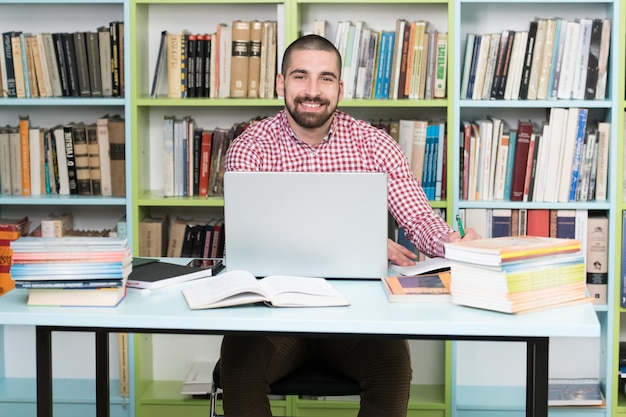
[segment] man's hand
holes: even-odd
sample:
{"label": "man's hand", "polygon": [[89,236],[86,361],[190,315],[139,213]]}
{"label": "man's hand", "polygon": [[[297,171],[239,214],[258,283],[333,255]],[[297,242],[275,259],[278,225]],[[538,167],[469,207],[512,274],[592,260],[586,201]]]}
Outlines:
{"label": "man's hand", "polygon": [[462,239],[459,232],[455,231],[449,233],[446,237],[445,242],[450,243],[454,242],[458,242],[462,240],[477,240],[483,238],[472,228],[466,228],[465,231],[465,235]]}
{"label": "man's hand", "polygon": [[390,239],[388,239],[388,259],[393,263],[400,266],[410,266],[415,265],[415,258],[418,256],[405,247]]}

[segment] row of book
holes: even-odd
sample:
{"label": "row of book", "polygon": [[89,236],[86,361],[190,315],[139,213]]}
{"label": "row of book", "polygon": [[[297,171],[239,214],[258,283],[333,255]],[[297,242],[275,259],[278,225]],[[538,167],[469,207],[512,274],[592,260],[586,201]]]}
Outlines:
{"label": "row of book", "polygon": [[139,224],[139,256],[152,257],[163,257],[206,258],[224,258],[224,218],[214,218],[206,220],[182,218],[178,216],[170,222],[169,215],[160,217],[146,216]]}
{"label": "row of book", "polygon": [[[344,99],[429,99],[446,97],[448,41],[448,33],[429,29],[425,20],[409,21],[400,17],[396,21],[395,30],[376,30],[369,28],[364,21],[338,21],[333,42],[341,54],[343,63],[342,76],[344,83]],[[314,32],[325,37],[325,21],[316,21]]]}
{"label": "row of book", "polygon": [[594,99],[598,100],[605,99],[608,74],[608,61],[611,32],[611,20],[582,18],[573,20],[558,18],[538,18],[531,22],[527,31],[505,30],[499,33],[477,34],[468,32],[466,39],[460,98],[476,100],[502,99],[509,100]]}
{"label": "row of book", "polygon": [[576,239],[581,242],[581,246],[586,263],[585,270],[588,290],[595,303],[602,304],[607,304],[608,277],[609,241],[608,218],[606,212],[581,209],[497,209],[476,208],[474,209],[462,209],[459,214],[464,219],[464,223],[473,228],[484,238],[490,238],[525,235],[565,239]]}
{"label": "row of book", "polygon": [[126,282],[132,270],[132,255],[126,239],[106,237],[73,237],[51,238],[21,237],[11,243],[13,261],[10,272],[16,288],[28,288],[28,305],[66,306],[116,306],[126,296]]}
{"label": "row of book", "polygon": [[183,196],[198,196],[202,197],[223,195],[223,177],[226,152],[231,142],[251,124],[259,118],[247,121],[234,123],[230,128],[222,128],[206,129],[199,127],[192,117],[183,117],[165,116],[163,121],[164,177],[164,197]]}
{"label": "row of book", "polygon": [[536,124],[529,120],[520,120],[515,128],[509,128],[500,118],[490,117],[463,122],[460,165],[461,179],[461,198],[465,200],[500,200],[546,202],[605,201],[607,197],[608,173],[608,150],[610,138],[610,123],[589,120],[588,109],[576,108],[552,108],[550,112],[549,120]]}
{"label": "row of book", "polygon": [[406,155],[415,178],[419,181],[428,199],[432,201],[442,200],[442,195],[445,196],[445,174],[446,168],[445,159],[447,138],[445,121],[400,119],[398,125],[398,143]]}
{"label": "row of book", "polygon": [[1,73],[0,88],[3,97],[27,98],[48,97],[124,97],[124,23],[120,21],[112,21],[94,31],[45,33],[34,34],[15,31],[3,33],[2,54],[3,58],[0,62]]}
{"label": "row of book", "polygon": [[2,195],[48,195],[125,196],[125,121],[120,115],[106,115],[91,123],[73,123],[61,124],[51,128],[45,128],[32,126],[28,117],[21,117],[17,126],[0,127],[0,191]]}
{"label": "row of book", "polygon": [[249,21],[235,20],[231,26],[223,23],[218,24],[215,32],[199,34],[186,32],[178,33],[162,32],[158,56],[151,91],[151,97],[158,97],[161,74],[167,70],[167,97],[172,98],[202,97],[209,98],[273,98],[275,94],[275,80],[277,65],[277,21]]}

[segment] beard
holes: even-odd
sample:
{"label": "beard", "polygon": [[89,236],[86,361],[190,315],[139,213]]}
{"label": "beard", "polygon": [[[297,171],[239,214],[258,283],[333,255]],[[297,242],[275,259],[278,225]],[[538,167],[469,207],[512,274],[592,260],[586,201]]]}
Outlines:
{"label": "beard", "polygon": [[296,97],[291,103],[286,105],[287,110],[295,122],[302,127],[312,129],[320,128],[331,118],[335,108],[326,107],[326,111],[313,113],[299,110],[299,104],[305,102],[312,102],[320,104],[327,107],[331,102],[318,97],[313,98],[306,96],[304,97]]}

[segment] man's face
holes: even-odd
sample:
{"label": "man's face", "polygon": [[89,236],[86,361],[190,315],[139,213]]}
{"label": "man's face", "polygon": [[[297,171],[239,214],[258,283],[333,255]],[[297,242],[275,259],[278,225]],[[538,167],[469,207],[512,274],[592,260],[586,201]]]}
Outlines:
{"label": "man's face", "polygon": [[317,129],[329,124],[330,118],[337,107],[338,101],[343,97],[343,85],[339,79],[340,75],[336,55],[330,52],[305,50],[292,52],[290,65],[284,77],[281,73],[277,78],[277,93],[284,96],[287,110],[292,119],[298,126],[308,129]]}

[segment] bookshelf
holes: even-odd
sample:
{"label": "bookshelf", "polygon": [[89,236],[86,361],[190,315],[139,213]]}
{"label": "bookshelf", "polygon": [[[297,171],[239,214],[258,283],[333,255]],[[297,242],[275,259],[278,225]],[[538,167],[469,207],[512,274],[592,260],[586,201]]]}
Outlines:
{"label": "bookshelf", "polygon": [[[166,99],[167,88],[162,78],[157,99],[149,99],[149,90],[156,61],[159,36],[162,30],[175,33],[186,29],[191,33],[198,31],[210,31],[220,22],[230,23],[235,19],[273,19],[278,21],[281,49],[301,32],[311,32],[314,20],[326,20],[327,37],[331,38],[338,22],[342,20],[364,20],[368,26],[378,30],[394,30],[396,18],[426,19],[440,31],[448,31],[451,19],[448,2],[394,1],[385,4],[352,2],[266,1],[254,2],[254,12],[249,11],[249,1],[236,2],[207,1],[180,3],[145,1],[131,1],[132,26],[136,28],[131,36],[130,50],[142,52],[131,55],[131,119],[138,122],[132,125],[133,155],[151,155],[144,158],[134,158],[133,175],[133,202],[132,214],[136,227],[144,216],[176,215],[203,218],[220,215],[224,201],[218,197],[199,198],[195,197],[162,197],[163,179],[153,155],[159,160],[160,147],[154,145],[161,135],[160,128],[164,115],[190,116],[204,128],[225,127],[257,115],[272,115],[284,105],[281,99],[214,99],[196,98]],[[179,407],[187,413],[204,413],[208,403],[182,397],[176,381],[184,378],[192,360],[215,360],[219,354],[220,339],[216,337],[202,337],[186,344],[179,336],[136,335],[134,372],[136,377],[135,411],[137,416],[153,415],[159,409],[166,413]],[[411,412],[435,416],[449,415],[448,346],[445,342],[417,342],[411,349],[437,359],[427,364],[416,362],[416,367],[415,394],[412,398]],[[434,118],[448,118],[450,102],[444,99],[434,100],[346,100],[340,103],[340,108],[366,120],[413,118],[422,113]],[[357,412],[356,402],[290,399],[272,401],[277,415],[300,412],[310,414],[332,411],[351,415]],[[180,350],[178,367],[163,359]],[[449,201],[437,201],[432,205],[445,210]]]}
{"label": "bookshelf", "polygon": [[[99,1],[13,1],[1,0],[0,5],[0,25],[4,32],[13,31],[36,34],[47,32],[95,31],[99,26],[108,26],[109,22],[127,20],[127,8],[123,0]],[[130,200],[123,197],[73,196],[45,195],[27,197],[11,195],[0,195],[0,217],[13,218],[29,215],[32,229],[37,226],[42,218],[51,213],[60,214],[70,211],[73,215],[75,229],[100,229],[111,228],[127,211],[130,206]],[[119,97],[52,97],[12,98],[0,97],[0,125],[17,126],[20,116],[28,116],[32,127],[51,128],[57,125],[78,122],[92,123],[105,114],[119,114],[126,118],[127,99]],[[36,416],[35,359],[35,329],[16,326],[4,326],[0,331],[0,354],[3,358],[0,365],[0,414]],[[82,352],[93,352],[95,342],[84,333],[55,334],[53,343],[59,355],[55,357],[55,412],[65,415],[88,415],[95,402],[95,384],[93,380],[95,369],[93,355],[83,355]],[[112,389],[111,404],[112,416],[130,416],[129,397],[120,397],[117,357],[116,353],[111,356],[112,365]],[[111,347],[111,352],[118,352],[116,342]]]}
{"label": "bookshelf", "polygon": [[[619,350],[620,341],[626,341],[625,325],[626,321],[626,309],[621,305],[621,301],[624,296],[624,279],[626,268],[624,254],[625,244],[623,229],[626,224],[623,217],[626,212],[626,194],[624,184],[626,165],[623,158],[626,151],[623,140],[618,140],[616,152],[618,156],[614,188],[617,202],[616,231],[616,243],[614,253],[616,261],[616,268],[613,299],[615,307],[614,312],[615,320],[613,326],[613,340],[612,361],[614,365],[610,374],[615,382],[612,391],[612,404],[614,415],[621,417],[626,416],[626,397],[624,393],[624,386],[619,374]],[[626,126],[625,112],[626,108],[626,83],[623,75],[626,73],[626,61],[624,56],[620,56],[617,64],[619,69],[618,74],[616,99],[617,103],[617,120],[618,137],[623,139]],[[626,21],[626,5],[622,1],[619,16],[622,25]],[[625,29],[621,26],[618,32],[619,40],[623,42],[626,35]]]}
{"label": "bookshelf", "polygon": [[[479,199],[463,199],[461,195],[454,194],[453,211],[511,209],[566,209],[582,211],[599,211],[609,217],[609,283],[607,304],[596,304],[596,310],[603,334],[595,341],[551,339],[550,354],[550,378],[591,376],[600,379],[607,398],[607,407],[584,411],[573,408],[551,408],[550,415],[614,415],[616,385],[614,345],[616,300],[615,293],[619,283],[618,263],[619,239],[615,231],[620,223],[619,203],[620,195],[616,191],[616,176],[622,162],[616,157],[621,140],[623,108],[618,109],[618,81],[623,59],[616,59],[613,53],[609,62],[610,73],[607,86],[607,98],[603,100],[483,100],[461,99],[460,91],[463,84],[463,66],[467,35],[500,33],[504,30],[528,31],[530,22],[536,18],[550,18],[557,17],[570,20],[586,17],[593,18],[607,18],[620,23],[620,8],[623,2],[531,1],[532,5],[518,2],[455,1],[455,59],[453,89],[455,93],[452,126],[456,126],[453,166],[459,167],[463,156],[460,150],[463,136],[460,130],[463,122],[495,117],[503,119],[510,129],[517,129],[518,119],[531,120],[536,124],[546,120],[555,108],[587,108],[594,118],[611,122],[609,168],[610,185],[606,201],[548,202],[544,199],[534,202],[512,202],[507,200]],[[520,400],[523,390],[517,388],[525,372],[523,362],[517,362],[510,359],[524,354],[521,346],[497,347],[490,344],[458,342],[453,345],[452,392],[457,401],[452,407],[455,415],[523,415],[523,404]],[[611,51],[623,40],[623,32],[612,26]],[[452,189],[461,190],[462,184],[459,175],[453,175]],[[464,366],[470,358],[475,362],[473,367]],[[466,221],[466,227],[473,226]]]}

